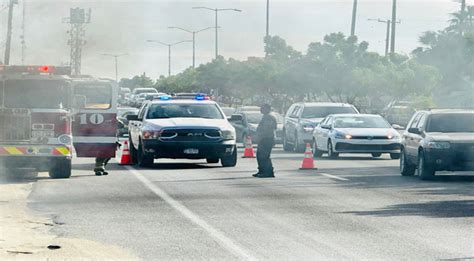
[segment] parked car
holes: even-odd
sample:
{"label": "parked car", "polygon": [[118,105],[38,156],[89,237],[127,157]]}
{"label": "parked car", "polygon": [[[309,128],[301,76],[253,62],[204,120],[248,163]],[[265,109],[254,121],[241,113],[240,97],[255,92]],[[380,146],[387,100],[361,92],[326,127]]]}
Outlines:
{"label": "parked car", "polygon": [[400,156],[400,148],[401,136],[382,116],[371,114],[342,114],[338,115],[330,115],[324,119],[315,129],[313,133],[313,152],[316,157],[320,157],[326,152],[329,158],[337,158],[340,153],[370,153],[374,157],[379,157],[384,153],[389,153],[392,159],[398,159]]}
{"label": "parked car", "polygon": [[358,110],[353,105],[340,103],[294,103],[288,110],[284,118],[283,131],[283,146],[285,151],[290,151],[294,150],[300,152],[304,151],[306,143],[312,142],[312,134],[315,127],[322,119],[331,114],[354,113],[358,113]]}
{"label": "parked car", "polygon": [[125,104],[126,102],[126,98],[131,94],[131,90],[128,88],[121,87],[120,89],[119,96],[119,104]]}
{"label": "parked car", "polygon": [[389,123],[398,125],[404,127],[406,127],[408,123],[416,111],[413,107],[404,105],[393,105],[395,106],[388,107],[382,114]]}
{"label": "parked car", "polygon": [[158,93],[158,91],[154,88],[137,88],[133,90],[131,95],[130,96],[129,103],[128,105],[137,107],[139,106],[137,100],[138,96],[141,94],[147,93],[150,94],[154,93]]}
{"label": "parked car", "polygon": [[136,108],[130,107],[120,107],[118,108],[117,109],[117,118],[118,126],[117,133],[117,137],[122,137],[128,134],[128,124],[129,122],[127,118],[128,115],[138,115],[138,111],[140,111]]}
{"label": "parked car", "polygon": [[426,180],[434,177],[436,171],[465,171],[474,170],[474,109],[437,109],[439,110],[422,111],[418,111],[413,117],[403,135],[402,141],[400,165],[401,174],[404,176],[413,176],[416,171],[420,179]]}
{"label": "parked car", "polygon": [[[247,137],[250,136],[254,142],[257,138],[256,131],[257,127],[261,120],[263,116],[260,112],[252,111],[247,111],[232,115],[229,121],[235,127],[237,140],[239,142],[245,143]],[[275,117],[277,121],[276,140],[277,144],[282,142],[283,117],[280,113],[271,112]]]}

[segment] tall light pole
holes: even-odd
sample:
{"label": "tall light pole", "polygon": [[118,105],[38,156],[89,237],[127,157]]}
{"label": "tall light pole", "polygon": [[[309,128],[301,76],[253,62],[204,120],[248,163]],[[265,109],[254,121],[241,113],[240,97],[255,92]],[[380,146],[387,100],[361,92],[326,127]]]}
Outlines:
{"label": "tall light pole", "polygon": [[[391,44],[390,53],[393,55],[395,52],[395,46],[396,28],[396,24],[397,23],[393,22],[391,28]],[[392,0],[392,21],[397,21],[396,16],[397,18],[397,2],[396,0]]]}
{"label": "tall light pole", "polygon": [[270,0],[267,0],[266,11],[266,37],[269,37],[270,35],[269,29],[270,25],[269,22],[270,24]]}
{"label": "tall light pole", "polygon": [[171,75],[171,47],[182,43],[189,42],[193,42],[190,40],[186,40],[173,43],[169,44],[170,43],[164,43],[159,41],[153,40],[147,40],[147,42],[160,44],[168,47],[168,77],[172,76]]}
{"label": "tall light pole", "polygon": [[354,36],[355,34],[356,22],[357,12],[357,8],[358,2],[357,0],[353,0],[353,8],[352,15],[351,32],[351,36]]}
{"label": "tall light pole", "polygon": [[118,84],[118,58],[123,56],[130,55],[127,53],[117,54],[113,54],[103,53],[102,55],[104,56],[113,57],[115,61],[115,79]]}
{"label": "tall light pole", "polygon": [[219,29],[218,20],[218,13],[222,11],[228,11],[241,12],[243,11],[239,9],[227,8],[222,9],[205,7],[193,7],[193,9],[203,9],[213,11],[215,12],[215,58],[217,59],[219,54],[218,47],[218,27]]}
{"label": "tall light pole", "polygon": [[[390,43],[390,27],[392,22],[390,19],[386,20],[378,19],[367,19],[370,21],[374,21],[387,24],[386,25],[386,39],[385,52],[385,56],[388,56]],[[394,23],[401,23],[401,21],[398,21]]]}
{"label": "tall light pole", "polygon": [[189,30],[179,27],[167,27],[171,29],[176,29],[184,31],[192,34],[193,50],[193,54],[192,67],[195,68],[196,62],[195,64],[196,58],[196,49],[195,51],[196,43],[196,34],[197,34],[204,31],[215,28],[213,27],[208,27],[197,31],[193,31]]}

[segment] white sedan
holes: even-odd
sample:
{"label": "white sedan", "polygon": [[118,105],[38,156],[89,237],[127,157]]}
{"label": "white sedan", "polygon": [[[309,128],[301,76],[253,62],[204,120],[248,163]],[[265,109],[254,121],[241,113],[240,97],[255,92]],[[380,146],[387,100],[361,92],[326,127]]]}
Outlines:
{"label": "white sedan", "polygon": [[400,148],[401,136],[384,118],[378,115],[364,114],[341,114],[339,115],[329,115],[316,127],[313,133],[313,152],[316,157],[320,157],[323,153],[327,153],[329,158],[337,158],[340,153],[370,153],[374,157],[379,157],[384,153],[389,153],[392,159],[398,159],[400,156]]}

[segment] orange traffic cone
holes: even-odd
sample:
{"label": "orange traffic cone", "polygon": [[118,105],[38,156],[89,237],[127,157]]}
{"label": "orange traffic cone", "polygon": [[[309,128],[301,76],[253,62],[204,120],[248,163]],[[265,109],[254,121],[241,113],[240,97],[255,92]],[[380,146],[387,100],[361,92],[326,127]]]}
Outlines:
{"label": "orange traffic cone", "polygon": [[244,154],[242,158],[255,158],[255,154],[252,142],[251,136],[247,136],[245,146]]}
{"label": "orange traffic cone", "polygon": [[129,141],[124,141],[123,145],[122,146],[122,151],[119,163],[119,165],[132,165],[132,163],[129,149],[128,142]]}
{"label": "orange traffic cone", "polygon": [[315,168],[314,163],[314,159],[310,143],[307,143],[306,145],[306,149],[304,154],[304,158],[300,170],[315,170],[318,168]]}

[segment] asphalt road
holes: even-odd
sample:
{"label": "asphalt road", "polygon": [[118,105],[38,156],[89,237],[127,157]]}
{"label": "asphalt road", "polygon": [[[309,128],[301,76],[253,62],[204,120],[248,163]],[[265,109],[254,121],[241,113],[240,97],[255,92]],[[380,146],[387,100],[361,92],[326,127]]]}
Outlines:
{"label": "asphalt road", "polygon": [[119,246],[144,259],[218,259],[222,260],[245,259],[293,260],[350,259],[409,260],[474,259],[474,173],[449,173],[441,175],[433,181],[421,181],[414,177],[401,177],[398,172],[398,161],[386,158],[374,159],[367,156],[344,156],[339,160],[317,159],[317,171],[298,171],[302,158],[301,154],[285,153],[279,148],[273,156],[277,172],[275,179],[260,179],[249,177],[255,172],[256,164],[255,159],[240,159],[237,168],[222,168],[217,164],[206,164],[202,161],[158,160],[152,169],[139,169],[110,164],[110,176],[95,177],[92,172],[92,160],[75,160],[73,178],[65,180],[51,180],[42,174],[38,176],[29,199],[31,209],[53,217],[57,225],[53,231],[62,236],[88,239]]}

